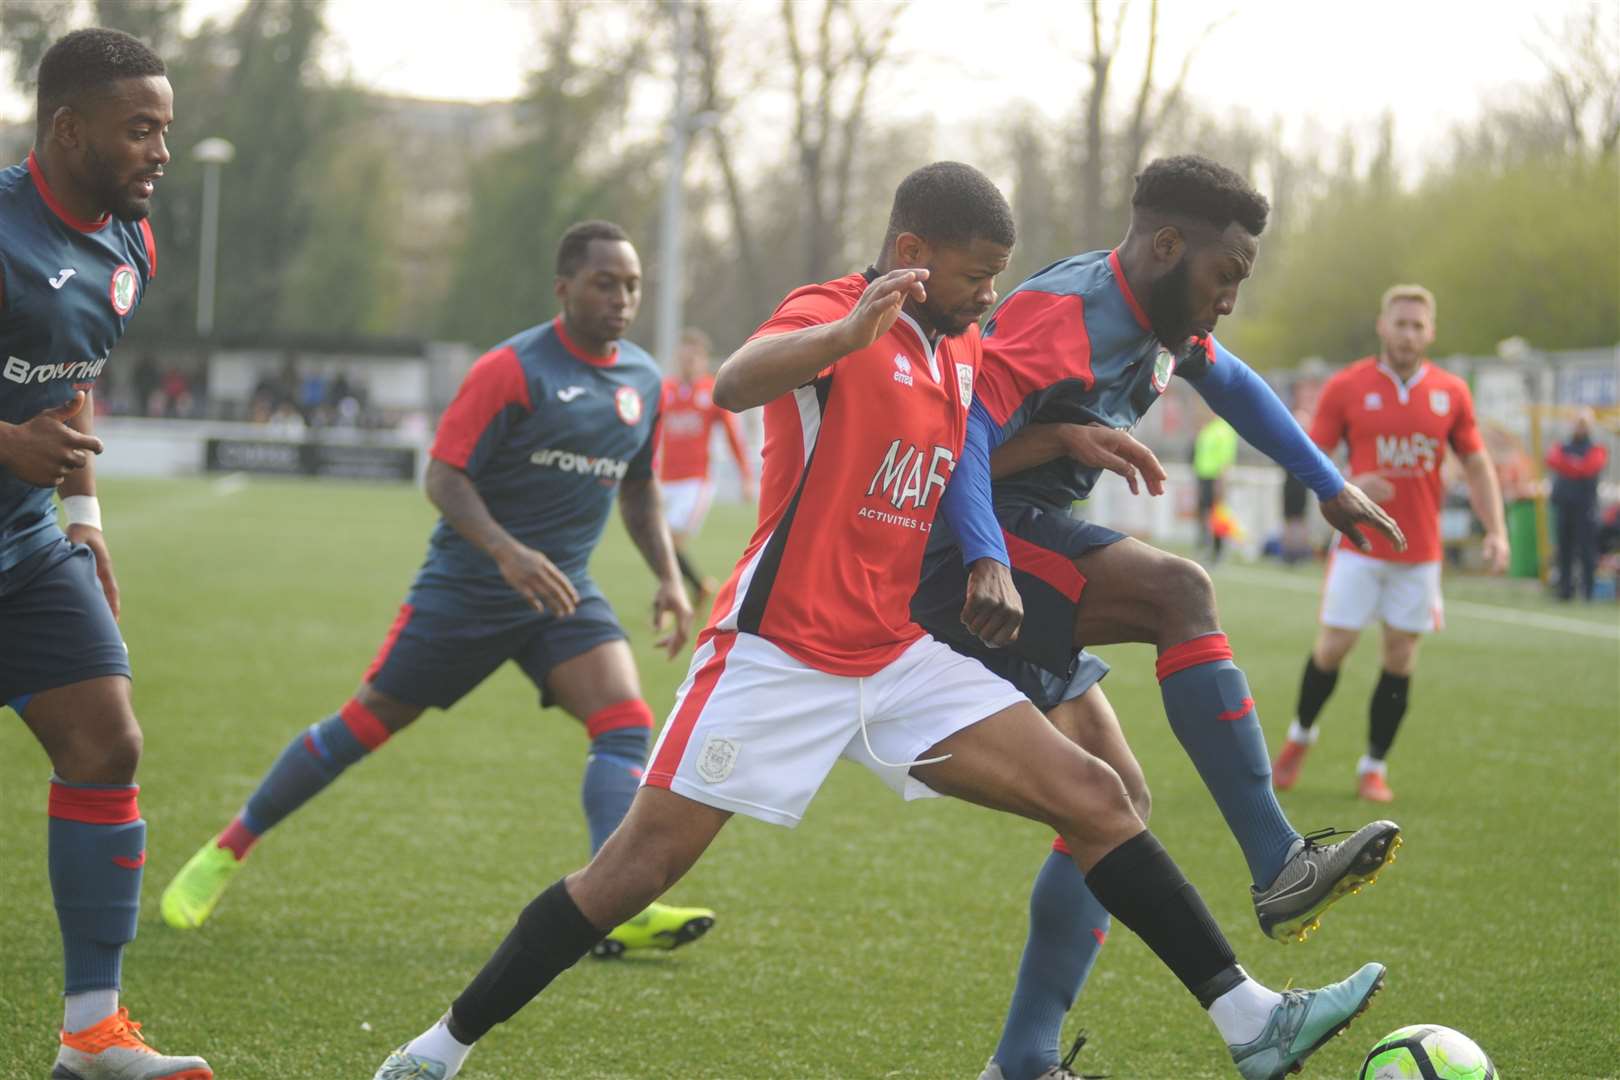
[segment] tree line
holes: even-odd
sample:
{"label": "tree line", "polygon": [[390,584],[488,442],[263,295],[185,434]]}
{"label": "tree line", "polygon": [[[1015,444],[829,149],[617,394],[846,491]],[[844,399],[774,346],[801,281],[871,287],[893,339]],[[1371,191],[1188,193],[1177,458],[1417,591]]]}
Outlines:
{"label": "tree line", "polygon": [[[647,316],[659,288],[682,288],[688,317],[725,347],[740,341],[792,286],[861,268],[875,255],[893,187],[907,170],[934,157],[932,125],[886,116],[874,87],[903,81],[908,58],[895,42],[902,0],[782,0],[775,9],[693,0],[630,4],[565,1],[537,7],[528,84],[498,140],[418,130],[383,98],[323,73],[316,62],[325,32],[324,4],[248,0],[234,16],[181,33],[182,0],[0,5],[0,40],[25,91],[48,42],[75,25],[110,25],[141,36],[168,60],[178,102],[172,166],[156,203],[161,282],[131,332],[148,341],[187,339],[194,317],[201,169],[188,161],[192,144],[216,134],[236,144],[222,206],[217,322],[222,335],[241,342],[276,335],[432,337],[488,344],[550,313],[550,256],[564,227],[587,216],[617,219],[637,237],[648,275]],[[1485,105],[1416,170],[1395,158],[1396,116],[1309,149],[1285,146],[1274,124],[1206,111],[1184,89],[1199,52],[1168,54],[1161,3],[1086,4],[1073,110],[1056,123],[1014,104],[980,137],[987,171],[1005,186],[1021,238],[1002,291],[1055,258],[1113,244],[1124,233],[1132,176],[1157,154],[1201,151],[1255,178],[1275,206],[1256,272],[1222,338],[1257,366],[1288,365],[1313,354],[1340,361],[1373,349],[1371,315],[1384,286],[1420,280],[1440,297],[1441,350],[1486,353],[1511,335],[1548,349],[1620,342],[1620,34],[1598,1],[1542,35],[1543,82]],[[637,134],[627,121],[638,91],[669,87],[679,37],[690,42],[687,95],[698,118],[685,170],[688,212],[685,266],[673,275],[660,265],[656,241],[664,159],[661,133]]]}

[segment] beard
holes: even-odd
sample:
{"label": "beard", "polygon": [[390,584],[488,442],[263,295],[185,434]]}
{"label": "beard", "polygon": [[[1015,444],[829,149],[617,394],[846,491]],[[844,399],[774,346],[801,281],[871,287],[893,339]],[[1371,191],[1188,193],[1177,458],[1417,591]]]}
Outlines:
{"label": "beard", "polygon": [[86,149],[85,162],[88,184],[98,203],[116,217],[125,222],[136,222],[150,215],[150,201],[136,198],[129,193],[129,184],[120,179],[113,165],[92,146]]}
{"label": "beard", "polygon": [[919,323],[923,325],[924,329],[945,338],[958,337],[966,333],[981,318],[980,314],[967,315],[960,311],[944,311],[935,308],[930,300],[919,307]]}
{"label": "beard", "polygon": [[1188,261],[1185,256],[1153,286],[1145,308],[1152,331],[1162,344],[1171,349],[1177,348],[1190,336],[1193,322]]}

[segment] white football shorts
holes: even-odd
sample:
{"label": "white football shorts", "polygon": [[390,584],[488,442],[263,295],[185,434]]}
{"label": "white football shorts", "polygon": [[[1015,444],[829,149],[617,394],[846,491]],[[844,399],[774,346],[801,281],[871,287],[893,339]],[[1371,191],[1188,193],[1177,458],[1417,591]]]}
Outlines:
{"label": "white football shorts", "polygon": [[1027,699],[1008,682],[929,636],[922,637],[882,670],[863,678],[834,675],[812,668],[756,634],[718,633],[695,650],[689,672],[656,744],[642,783],[665,788],[704,804],[775,824],[795,826],[839,758],[860,762],[906,800],[938,794],[908,773],[911,763],[950,735]]}
{"label": "white football shorts", "polygon": [[713,493],[713,485],[710,480],[701,478],[661,482],[666,520],[672,533],[691,536],[699,531],[709,510]]}
{"label": "white football shorts", "polygon": [[1379,559],[1336,546],[1331,554],[1326,573],[1320,619],[1323,626],[1360,631],[1375,617],[1396,630],[1422,634],[1443,629],[1443,604],[1441,590],[1441,562],[1403,563]]}

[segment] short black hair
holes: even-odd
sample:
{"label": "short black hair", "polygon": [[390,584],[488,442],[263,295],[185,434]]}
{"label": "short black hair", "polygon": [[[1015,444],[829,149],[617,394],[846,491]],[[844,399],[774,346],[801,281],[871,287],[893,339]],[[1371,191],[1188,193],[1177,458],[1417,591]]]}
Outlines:
{"label": "short black hair", "polygon": [[629,236],[623,228],[616,224],[603,220],[590,220],[574,224],[565,232],[559,243],[556,256],[556,274],[560,277],[571,277],[579,271],[587,256],[590,243],[597,240],[629,242]]}
{"label": "short black hair", "polygon": [[63,106],[79,107],[87,96],[102,93],[119,80],[166,75],[166,67],[162,59],[139,39],[121,31],[104,28],[88,28],[69,33],[52,44],[40,61],[37,84],[37,133],[42,139],[48,128],[51,117]]}
{"label": "short black hair", "polygon": [[922,167],[909,174],[896,189],[884,245],[886,251],[900,234],[908,231],[935,245],[965,247],[979,238],[1011,248],[1015,244],[1016,232],[1012,211],[1003,195],[989,178],[972,166],[952,161],[940,161]]}
{"label": "short black hair", "polygon": [[1132,202],[1133,210],[1147,210],[1173,217],[1191,218],[1223,231],[1235,220],[1252,235],[1258,236],[1264,231],[1270,208],[1268,201],[1239,174],[1212,160],[1198,155],[1180,155],[1153,160],[1137,177]]}

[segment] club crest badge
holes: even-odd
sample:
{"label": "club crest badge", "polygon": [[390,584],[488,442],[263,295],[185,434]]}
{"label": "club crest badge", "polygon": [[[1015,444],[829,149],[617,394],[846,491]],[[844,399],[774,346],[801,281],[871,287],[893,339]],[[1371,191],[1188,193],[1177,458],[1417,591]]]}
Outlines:
{"label": "club crest badge", "polygon": [[970,408],[972,401],[974,374],[972,365],[965,363],[957,363],[955,367],[956,371],[961,405],[965,409]]}
{"label": "club crest badge", "polygon": [[1449,392],[1445,390],[1431,390],[1429,397],[1431,409],[1436,416],[1446,416],[1450,410],[1450,399]]}
{"label": "club crest badge", "polygon": [[739,751],[737,744],[729,739],[716,735],[710,735],[705,740],[701,747],[696,765],[696,772],[703,781],[710,784],[719,784],[730,776],[735,766]]}
{"label": "club crest badge", "polygon": [[1162,395],[1167,390],[1176,366],[1176,359],[1173,353],[1167,349],[1160,347],[1155,359],[1151,377],[1151,384],[1156,393]]}
{"label": "club crest badge", "polygon": [[109,288],[110,302],[116,313],[121,316],[128,315],[135,305],[138,288],[138,281],[135,270],[128,264],[122,264],[113,271]]}
{"label": "club crest badge", "polygon": [[643,410],[642,399],[638,392],[633,387],[621,387],[616,391],[614,399],[617,412],[621,421],[627,425],[635,425],[641,418]]}
{"label": "club crest badge", "polygon": [[1382,408],[1382,396],[1377,392],[1370,392],[1365,395],[1364,402],[1364,408],[1369,411],[1378,410]]}

